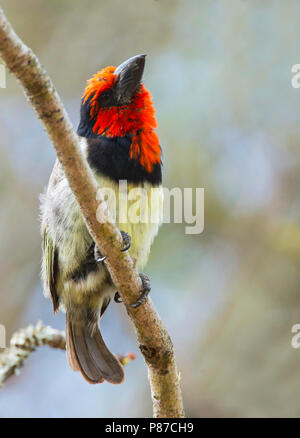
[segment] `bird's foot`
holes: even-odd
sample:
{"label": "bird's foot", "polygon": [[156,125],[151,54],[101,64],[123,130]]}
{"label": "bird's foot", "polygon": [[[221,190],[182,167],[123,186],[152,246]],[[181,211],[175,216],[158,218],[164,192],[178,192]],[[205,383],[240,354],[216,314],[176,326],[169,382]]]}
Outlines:
{"label": "bird's foot", "polygon": [[146,301],[147,297],[149,294],[151,289],[151,285],[150,280],[147,275],[146,275],[143,273],[139,273],[142,283],[142,287],[141,294],[137,301],[133,304],[131,304],[132,309],[133,308],[137,308],[138,307]]}
{"label": "bird's foot", "polygon": [[94,249],[94,257],[97,263],[98,262],[103,262],[106,258],[106,256],[102,256],[102,254],[101,254],[97,245],[98,244],[95,244]]}
{"label": "bird's foot", "polygon": [[121,235],[122,235],[123,243],[124,246],[123,247],[121,250],[121,252],[124,252],[128,250],[131,246],[131,238],[129,234],[123,231],[120,231]]}
{"label": "bird's foot", "polygon": [[[145,274],[141,273],[139,273],[142,283],[142,287],[141,294],[137,301],[133,304],[129,305],[133,308],[136,308],[140,306],[140,305],[144,303],[151,289],[150,279]],[[117,303],[121,303],[123,302],[120,296],[119,292],[116,292],[114,297],[114,301]]]}
{"label": "bird's foot", "polygon": [[[123,242],[123,247],[120,252],[124,252],[128,250],[131,246],[131,238],[129,234],[123,231],[120,231],[122,236]],[[97,245],[95,243],[94,250],[94,257],[97,262],[103,262],[106,258],[106,256],[102,256],[99,249]]]}

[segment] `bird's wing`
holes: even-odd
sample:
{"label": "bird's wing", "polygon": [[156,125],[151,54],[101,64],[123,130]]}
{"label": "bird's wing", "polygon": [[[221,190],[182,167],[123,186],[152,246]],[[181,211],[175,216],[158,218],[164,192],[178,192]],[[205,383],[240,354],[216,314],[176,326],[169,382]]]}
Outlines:
{"label": "bird's wing", "polygon": [[58,310],[59,304],[59,298],[57,294],[56,287],[56,282],[58,271],[58,253],[57,249],[54,244],[53,241],[47,232],[47,228],[45,228],[43,235],[43,249],[45,261],[44,260],[45,265],[45,269],[46,281],[49,288],[51,300],[52,300],[53,307],[55,314]]}

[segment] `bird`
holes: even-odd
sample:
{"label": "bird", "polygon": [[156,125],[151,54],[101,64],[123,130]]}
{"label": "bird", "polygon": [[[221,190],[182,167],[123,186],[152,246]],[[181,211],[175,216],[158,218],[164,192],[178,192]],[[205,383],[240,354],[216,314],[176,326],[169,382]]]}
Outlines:
{"label": "bird", "polygon": [[[142,54],[129,58],[117,67],[109,66],[101,69],[88,80],[82,94],[80,108],[80,119],[77,131],[81,150],[91,169],[100,188],[112,190],[118,201],[120,183],[126,181],[126,196],[134,189],[142,189],[147,196],[148,219],[141,221],[121,216],[117,206],[116,223],[120,230],[123,240],[122,251],[128,251],[134,262],[137,270],[142,272],[147,262],[152,244],[162,222],[163,206],[162,167],[162,150],[156,130],[157,124],[152,96],[143,83],[143,77],[146,55]],[[51,297],[54,313],[61,309],[66,315],[66,354],[69,365],[75,371],[80,371],[87,382],[94,384],[106,381],[115,384],[123,383],[124,377],[124,369],[117,357],[107,347],[100,330],[100,320],[111,301],[121,302],[120,296],[105,265],[103,257],[88,230],[74,195],[71,190],[60,162],[56,160],[46,189],[41,198],[40,210],[42,243],[42,266],[41,273],[45,296]],[[140,297],[132,306],[136,308],[144,304],[151,287],[149,278],[141,272],[139,273],[143,285]],[[113,203],[107,202],[108,210],[113,214]],[[133,201],[128,195],[126,207],[130,207]],[[150,221],[150,213],[159,219]],[[156,195],[151,194],[156,190]]]}

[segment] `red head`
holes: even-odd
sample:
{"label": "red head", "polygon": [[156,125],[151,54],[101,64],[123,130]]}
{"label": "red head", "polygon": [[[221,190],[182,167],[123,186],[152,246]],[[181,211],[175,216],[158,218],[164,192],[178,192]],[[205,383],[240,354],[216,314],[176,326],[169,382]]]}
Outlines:
{"label": "red head", "polygon": [[131,138],[130,158],[136,159],[150,173],[153,165],[160,162],[161,151],[158,137],[154,130],[157,126],[154,108],[151,95],[141,82],[145,63],[145,55],[138,55],[126,61],[116,68],[111,66],[103,69],[98,72],[88,81],[82,97],[81,110],[81,118],[77,133],[84,137],[96,137],[100,136],[113,137],[123,137],[128,134]]}

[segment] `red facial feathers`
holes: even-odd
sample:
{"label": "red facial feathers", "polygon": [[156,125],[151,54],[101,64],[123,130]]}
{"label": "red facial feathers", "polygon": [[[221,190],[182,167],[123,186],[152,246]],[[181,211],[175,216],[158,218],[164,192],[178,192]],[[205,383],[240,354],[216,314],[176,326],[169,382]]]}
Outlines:
{"label": "red facial feathers", "polygon": [[84,104],[90,97],[90,116],[94,121],[93,132],[99,135],[104,135],[108,137],[124,136],[128,133],[132,135],[132,142],[130,150],[130,157],[139,160],[140,164],[149,172],[151,172],[154,164],[160,162],[161,151],[158,137],[154,130],[157,126],[155,115],[155,111],[151,95],[143,84],[138,89],[129,105],[108,107],[109,108],[99,108],[98,99],[101,93],[111,88],[115,85],[117,78],[114,73],[115,67],[110,66],[101,70],[88,80],[85,90],[82,97]]}

